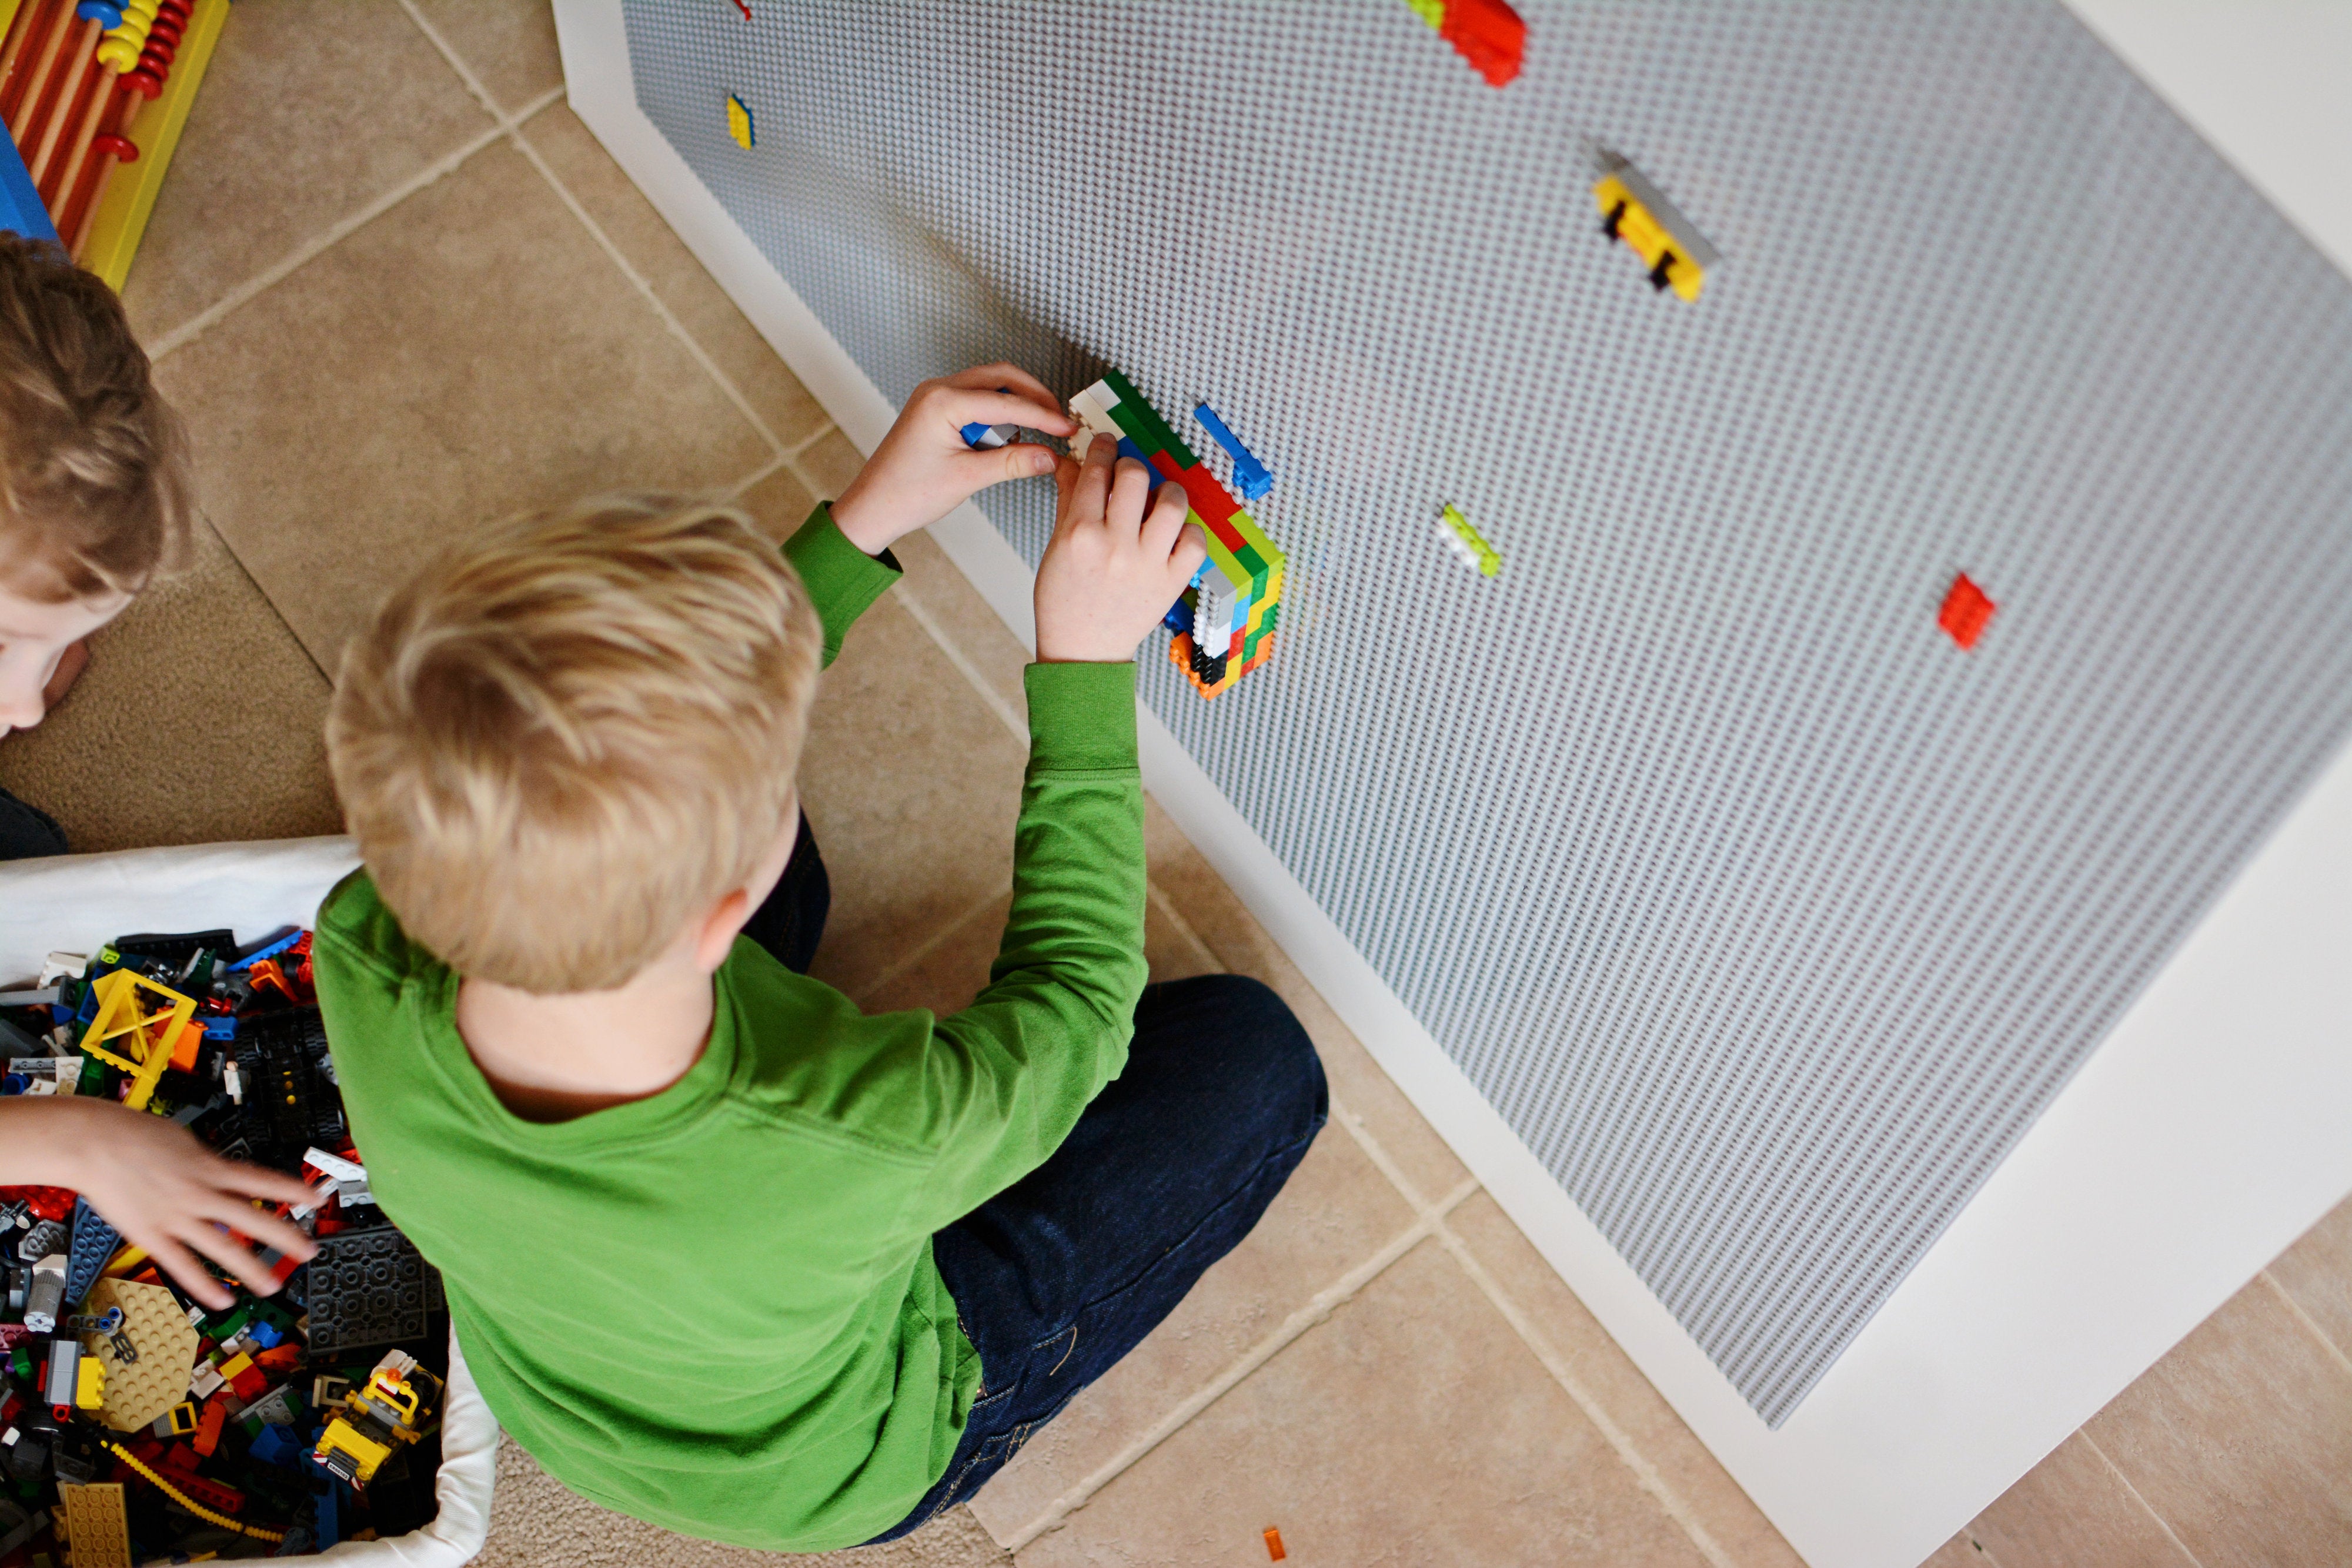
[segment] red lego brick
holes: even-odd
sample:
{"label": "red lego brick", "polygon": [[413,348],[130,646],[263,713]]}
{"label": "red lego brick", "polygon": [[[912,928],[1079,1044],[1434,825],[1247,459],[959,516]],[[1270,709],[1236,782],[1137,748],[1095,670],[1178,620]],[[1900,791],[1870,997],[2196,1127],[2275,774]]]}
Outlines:
{"label": "red lego brick", "polygon": [[1938,613],[1937,623],[1963,650],[1972,649],[1998,607],[1965,573],[1956,576]]}
{"label": "red lego brick", "polygon": [[1448,0],[1441,36],[1493,87],[1501,88],[1516,78],[1522,68],[1526,32],[1525,21],[1504,0]]}

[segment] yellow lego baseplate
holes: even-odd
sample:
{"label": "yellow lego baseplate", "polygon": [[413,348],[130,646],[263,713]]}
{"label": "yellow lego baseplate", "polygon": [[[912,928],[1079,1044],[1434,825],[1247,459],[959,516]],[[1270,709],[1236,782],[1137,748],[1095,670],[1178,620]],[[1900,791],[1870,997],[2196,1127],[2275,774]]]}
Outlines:
{"label": "yellow lego baseplate", "polygon": [[118,1306],[124,1312],[122,1333],[137,1354],[137,1361],[124,1364],[117,1355],[110,1336],[91,1333],[83,1336],[84,1351],[104,1368],[106,1381],[100,1419],[110,1429],[129,1433],[144,1429],[187,1397],[189,1381],[200,1346],[200,1336],[164,1287],[102,1278],[90,1291],[82,1312],[97,1317]]}

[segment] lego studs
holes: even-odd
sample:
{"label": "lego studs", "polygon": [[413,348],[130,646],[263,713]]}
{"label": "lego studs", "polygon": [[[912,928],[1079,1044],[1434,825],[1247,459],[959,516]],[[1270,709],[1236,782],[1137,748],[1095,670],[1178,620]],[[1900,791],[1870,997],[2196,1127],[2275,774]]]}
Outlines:
{"label": "lego studs", "polygon": [[744,151],[752,150],[756,142],[755,122],[751,109],[739,96],[730,93],[726,101],[726,118],[729,135]]}
{"label": "lego studs", "polygon": [[1448,503],[1443,507],[1436,527],[1437,537],[1465,566],[1487,578],[1498,576],[1502,562],[1499,553],[1469,521],[1455,505]]}
{"label": "lego studs", "polygon": [[1619,159],[1594,186],[1596,203],[1602,214],[1601,231],[1612,239],[1625,243],[1648,268],[1647,280],[1660,293],[1670,288],[1685,300],[1696,301],[1702,292],[1707,270],[1719,260],[1719,254],[1639,171]]}
{"label": "lego studs", "polygon": [[1972,649],[1997,610],[1997,605],[1963,572],[1954,579],[1938,612],[1937,624],[1963,651]]}

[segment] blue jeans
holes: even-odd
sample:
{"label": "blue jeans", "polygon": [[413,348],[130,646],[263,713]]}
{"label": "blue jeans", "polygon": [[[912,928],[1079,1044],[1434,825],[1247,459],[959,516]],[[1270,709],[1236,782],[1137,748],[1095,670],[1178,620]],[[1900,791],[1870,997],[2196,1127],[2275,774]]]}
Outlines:
{"label": "blue jeans", "polygon": [[[933,1236],[933,1256],[982,1366],[983,1383],[945,1473],[901,1522],[874,1539],[895,1540],[969,1499],[1079,1391],[1108,1371],[1172,1312],[1204,1271],[1250,1232],[1326,1122],[1328,1097],[1322,1066],[1304,1030],[1275,992],[1245,977],[1214,974],[1147,988],[1139,1004],[1127,1068],[1090,1103],[1067,1138],[1038,1169]],[[803,968],[821,932],[828,890],[805,821],[785,878],[746,929],[785,963]]]}

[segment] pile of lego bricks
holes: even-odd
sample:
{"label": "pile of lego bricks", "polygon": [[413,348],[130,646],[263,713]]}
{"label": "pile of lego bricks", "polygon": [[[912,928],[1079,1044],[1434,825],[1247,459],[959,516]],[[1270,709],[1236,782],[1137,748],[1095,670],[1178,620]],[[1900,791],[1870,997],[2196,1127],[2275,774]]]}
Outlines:
{"label": "pile of lego bricks", "polygon": [[1181,484],[1190,502],[1190,517],[1208,539],[1209,555],[1190,589],[1168,614],[1171,659],[1205,697],[1214,697],[1273,656],[1286,559],[1229,491],[1185,444],[1127,378],[1114,371],[1071,399],[1071,413],[1083,428],[1075,444],[1081,452],[1096,433],[1115,436],[1122,454],[1143,462],[1163,478]]}
{"label": "pile of lego bricks", "polygon": [[440,1399],[447,1370],[447,1318],[437,1276],[373,1203],[364,1166],[351,1145],[310,980],[309,933],[285,932],[240,951],[229,930],[123,937],[92,956],[55,953],[33,989],[0,993],[0,1093],[99,1095],[183,1124],[219,1154],[304,1176],[315,1198],[283,1212],[317,1238],[320,1252],[308,1265],[263,1249],[281,1291],[263,1298],[237,1287],[226,1310],[199,1305],[75,1192],[48,1187],[0,1187],[0,1267],[7,1284],[0,1322],[0,1568],[100,1568],[118,1563],[294,1555],[352,1540],[405,1535],[435,1516]]}
{"label": "pile of lego bricks", "polygon": [[119,289],[153,205],[157,190],[228,8],[228,0],[0,0],[0,110],[29,183],[10,176],[5,183],[22,196],[36,197],[40,212],[24,214],[12,226],[33,234],[43,219],[77,260]]}

